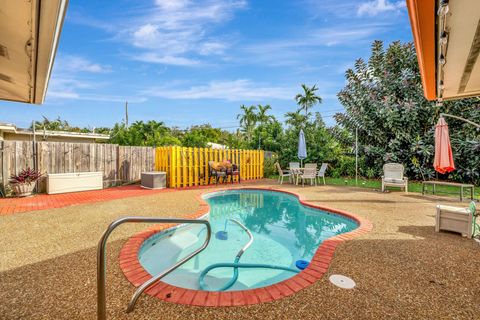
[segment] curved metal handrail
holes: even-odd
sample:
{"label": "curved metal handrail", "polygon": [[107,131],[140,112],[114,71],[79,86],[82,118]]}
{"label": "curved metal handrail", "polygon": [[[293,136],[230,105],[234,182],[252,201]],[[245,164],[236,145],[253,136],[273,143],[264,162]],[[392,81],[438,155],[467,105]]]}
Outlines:
{"label": "curved metal handrail", "polygon": [[210,223],[206,220],[186,219],[166,218],[144,217],[125,217],[116,220],[110,224],[103,234],[99,241],[97,249],[97,320],[106,320],[106,258],[105,251],[108,238],[112,231],[122,224],[127,223],[168,223],[191,224],[204,224],[207,229],[207,236],[205,241],[201,247],[165,271],[155,276],[140,286],[134,294],[127,308],[127,312],[133,311],[135,304],[142,292],[150,287],[157,281],[171,272],[205,249],[207,247],[211,237],[211,228]]}
{"label": "curved metal handrail", "polygon": [[228,219],[231,221],[235,223],[241,227],[247,233],[249,237],[249,240],[247,244],[237,253],[236,258],[238,258],[239,259],[252,243],[253,243],[254,239],[252,234],[249,229],[244,226],[243,224],[238,221],[234,219]]}

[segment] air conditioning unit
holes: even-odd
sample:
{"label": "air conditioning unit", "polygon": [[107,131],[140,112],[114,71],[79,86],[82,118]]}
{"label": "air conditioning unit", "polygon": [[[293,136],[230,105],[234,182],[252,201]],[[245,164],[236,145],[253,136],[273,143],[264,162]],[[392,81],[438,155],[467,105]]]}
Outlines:
{"label": "air conditioning unit", "polygon": [[103,172],[81,172],[77,173],[69,173],[47,174],[47,194],[55,194],[72,192],[103,189]]}

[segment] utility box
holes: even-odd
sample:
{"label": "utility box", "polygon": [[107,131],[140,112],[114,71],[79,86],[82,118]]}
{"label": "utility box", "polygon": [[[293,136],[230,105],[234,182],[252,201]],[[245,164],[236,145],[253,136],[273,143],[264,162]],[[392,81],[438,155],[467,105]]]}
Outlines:
{"label": "utility box", "polygon": [[150,172],[143,172],[141,175],[141,185],[143,188],[152,189],[161,189],[166,188],[166,172],[157,171],[154,171]]}

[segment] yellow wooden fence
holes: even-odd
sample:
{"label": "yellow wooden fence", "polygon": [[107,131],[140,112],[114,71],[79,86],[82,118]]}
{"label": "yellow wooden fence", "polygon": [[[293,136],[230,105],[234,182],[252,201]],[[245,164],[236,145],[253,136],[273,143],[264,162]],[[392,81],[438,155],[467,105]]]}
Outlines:
{"label": "yellow wooden fence", "polygon": [[[240,179],[245,180],[258,179],[263,178],[264,170],[264,152],[261,150],[241,150],[235,149],[223,150],[207,148],[194,148],[186,147],[171,146],[167,147],[156,147],[155,167],[157,171],[163,171],[167,172],[167,178],[168,186],[172,188],[177,187],[181,187],[205,185],[209,184],[208,165],[208,161],[218,161],[229,160],[233,163],[239,165],[240,173]],[[210,182],[211,184],[215,183],[213,177]],[[234,181],[237,182],[238,178],[234,176]]]}

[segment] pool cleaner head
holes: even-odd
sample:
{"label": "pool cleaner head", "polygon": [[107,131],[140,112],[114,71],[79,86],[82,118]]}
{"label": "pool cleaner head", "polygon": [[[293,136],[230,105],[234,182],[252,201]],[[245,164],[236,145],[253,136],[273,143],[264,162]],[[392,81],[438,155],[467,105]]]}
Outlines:
{"label": "pool cleaner head", "polygon": [[223,231],[218,231],[215,235],[216,239],[223,240],[228,240],[228,232],[226,231],[228,220],[225,220],[225,224],[224,229]]}
{"label": "pool cleaner head", "polygon": [[296,267],[301,270],[304,270],[309,264],[309,262],[305,260],[297,260],[296,263]]}
{"label": "pool cleaner head", "polygon": [[220,240],[228,240],[228,232],[226,231],[218,231],[216,234],[216,238]]}

